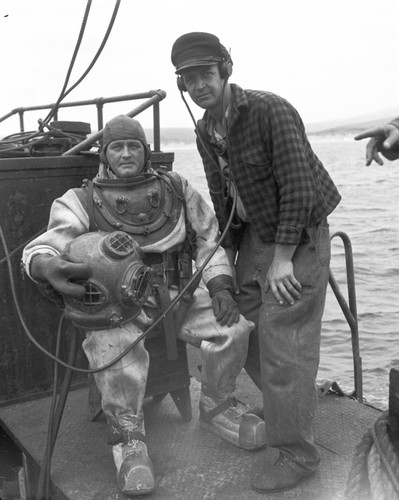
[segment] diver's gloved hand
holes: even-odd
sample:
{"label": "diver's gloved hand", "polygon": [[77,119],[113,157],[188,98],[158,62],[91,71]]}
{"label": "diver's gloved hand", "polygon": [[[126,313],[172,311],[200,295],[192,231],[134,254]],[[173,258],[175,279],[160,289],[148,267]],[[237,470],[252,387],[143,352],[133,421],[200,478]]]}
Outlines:
{"label": "diver's gloved hand", "polygon": [[75,282],[87,280],[90,276],[90,268],[88,264],[72,262],[67,255],[62,255],[52,256],[48,254],[38,254],[33,258],[30,271],[32,278],[42,281],[47,281],[55,290],[63,295],[71,296],[78,299],[83,297],[85,290],[84,286]]}
{"label": "diver's gloved hand", "polygon": [[233,290],[233,281],[231,277],[227,275],[220,275],[211,279],[207,284],[208,289],[212,300],[213,311],[217,321],[223,326],[226,325],[230,327],[233,324],[238,322],[240,313],[237,304],[233,298],[232,294]]}

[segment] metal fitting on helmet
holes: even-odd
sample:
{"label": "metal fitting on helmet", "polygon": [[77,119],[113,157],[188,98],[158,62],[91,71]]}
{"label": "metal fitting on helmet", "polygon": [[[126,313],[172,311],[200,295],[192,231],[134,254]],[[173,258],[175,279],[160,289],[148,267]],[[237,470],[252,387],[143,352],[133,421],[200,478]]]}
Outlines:
{"label": "metal fitting on helmet", "polygon": [[77,238],[68,245],[65,251],[75,262],[84,262],[90,264],[91,274],[89,279],[82,283],[86,289],[85,295],[80,300],[65,295],[65,315],[78,326],[87,329],[105,329],[114,327],[133,320],[140,325],[147,325],[151,322],[142,309],[151,292],[151,288],[153,277],[151,269],[142,263],[143,252],[135,240],[128,234],[122,231],[116,231],[112,233],[96,232],[88,233]]}

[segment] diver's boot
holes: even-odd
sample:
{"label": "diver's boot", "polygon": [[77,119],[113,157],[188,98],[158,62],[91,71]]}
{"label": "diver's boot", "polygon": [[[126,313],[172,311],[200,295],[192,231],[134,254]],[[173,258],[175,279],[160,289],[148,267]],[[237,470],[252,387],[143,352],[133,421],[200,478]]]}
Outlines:
{"label": "diver's boot", "polygon": [[263,419],[251,412],[250,408],[246,405],[234,398],[230,397],[224,400],[216,400],[202,393],[200,401],[200,427],[207,431],[212,433],[231,444],[247,450],[254,450],[266,445],[266,436],[265,423]]}
{"label": "diver's boot", "polygon": [[128,496],[135,496],[149,494],[154,490],[154,478],[153,465],[148,453],[146,443],[144,442],[145,436],[140,436],[141,439],[131,439],[125,443],[120,443],[113,446],[113,451],[114,459],[117,470],[117,481],[121,492]]}
{"label": "diver's boot", "polygon": [[291,489],[297,486],[301,482],[316,472],[316,469],[312,470],[305,470],[295,462],[287,455],[280,452],[279,456],[275,462],[264,467],[262,473],[256,477],[252,484],[252,489],[260,493],[270,493],[283,491]]}

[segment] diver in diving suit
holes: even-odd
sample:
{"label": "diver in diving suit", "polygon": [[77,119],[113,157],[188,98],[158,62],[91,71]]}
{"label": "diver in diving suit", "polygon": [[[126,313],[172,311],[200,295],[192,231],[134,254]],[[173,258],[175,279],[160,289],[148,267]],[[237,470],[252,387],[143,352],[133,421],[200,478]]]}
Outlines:
{"label": "diver in diving suit", "polygon": [[[23,251],[23,264],[26,272],[32,280],[49,284],[68,301],[78,304],[86,292],[83,282],[89,279],[98,260],[90,257],[90,245],[87,249],[88,264],[72,258],[65,251],[77,238],[94,231],[111,233],[117,230],[130,236],[141,248],[144,263],[157,271],[157,291],[167,292],[169,300],[177,295],[179,286],[177,267],[180,255],[188,255],[198,269],[214,248],[219,234],[216,218],[200,194],[178,173],[151,169],[149,147],[143,130],[139,122],[121,114],[107,123],[104,129],[99,173],[93,181],[88,181],[80,188],[71,189],[53,202],[47,231],[28,244]],[[248,407],[233,398],[236,379],[246,360],[249,334],[255,326],[241,315],[232,296],[233,284],[230,264],[223,248],[219,247],[203,270],[202,282],[195,292],[195,298],[178,328],[178,338],[200,348],[202,357],[200,409],[200,426],[238,447],[256,449],[265,444],[264,421],[250,412]],[[112,367],[93,374],[101,395],[102,406],[112,437],[111,441],[119,489],[129,496],[148,494],[155,488],[153,468],[145,442],[145,428],[142,408],[149,364],[149,356],[144,346],[144,340],[140,342]],[[93,370],[110,362],[127,348],[162,309],[161,293],[151,293],[139,312],[122,321],[109,313],[117,299],[114,290],[108,290],[109,301],[104,304],[104,313],[95,318],[82,315],[80,324],[85,330],[84,350]]]}

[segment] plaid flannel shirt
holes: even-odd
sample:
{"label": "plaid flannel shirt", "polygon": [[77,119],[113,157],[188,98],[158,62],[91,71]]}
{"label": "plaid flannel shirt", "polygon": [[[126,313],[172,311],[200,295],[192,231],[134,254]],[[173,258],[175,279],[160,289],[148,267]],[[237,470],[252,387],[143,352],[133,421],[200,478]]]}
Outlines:
{"label": "plaid flannel shirt", "polygon": [[[283,244],[299,244],[303,239],[303,230],[322,221],[334,210],[341,198],[331,178],[312,149],[307,138],[302,120],[293,106],[284,99],[270,92],[245,90],[231,83],[232,95],[231,109],[227,121],[227,157],[231,174],[249,219],[258,233],[261,240],[267,242],[273,241]],[[202,158],[212,200],[221,230],[225,228],[228,215],[221,192],[218,161],[207,130],[211,116],[206,111],[203,118],[198,122],[197,133],[197,147]],[[224,246],[237,246],[239,242],[239,235],[232,230]]]}

